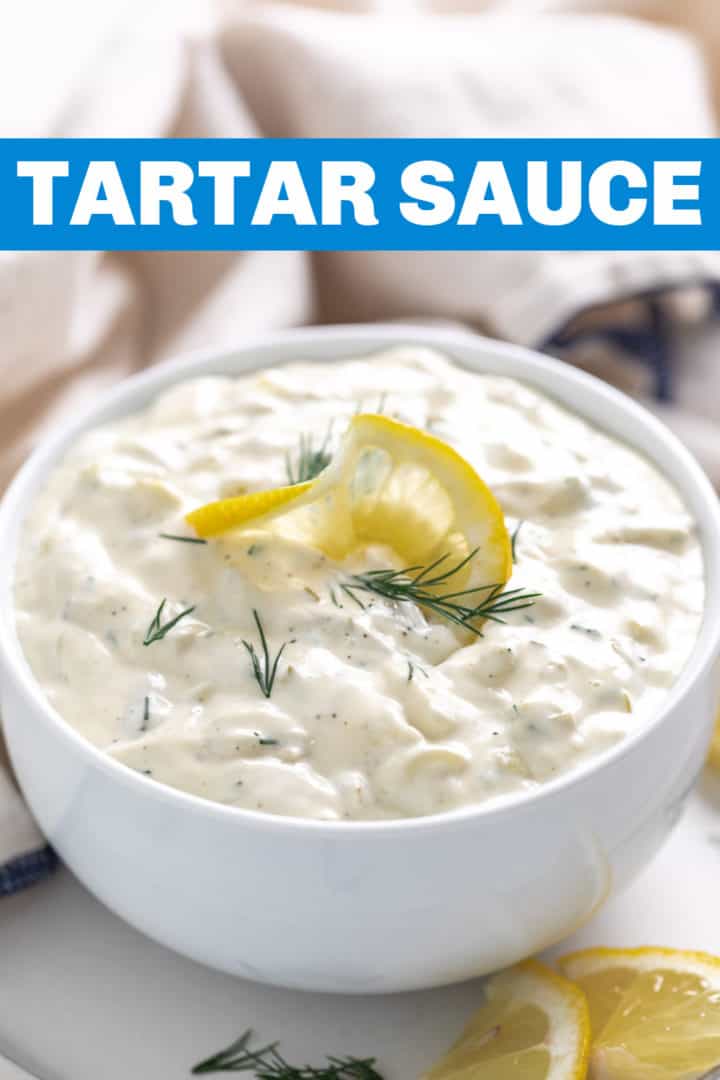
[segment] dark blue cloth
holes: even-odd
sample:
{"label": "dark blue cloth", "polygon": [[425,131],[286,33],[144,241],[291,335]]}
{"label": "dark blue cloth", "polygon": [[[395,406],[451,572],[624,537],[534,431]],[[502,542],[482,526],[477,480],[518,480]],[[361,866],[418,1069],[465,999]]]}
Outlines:
{"label": "dark blue cloth", "polygon": [[645,326],[638,328],[605,326],[599,329],[562,330],[549,338],[542,347],[546,351],[565,357],[572,362],[572,348],[587,342],[601,340],[611,343],[616,350],[642,362],[653,375],[653,395],[657,401],[668,402],[673,399],[672,378],[672,327],[668,317],[657,299],[649,297],[647,301],[647,321]]}
{"label": "dark blue cloth", "polygon": [[18,856],[0,867],[0,897],[12,894],[25,888],[47,877],[57,865],[57,857],[50,847],[47,847]]}

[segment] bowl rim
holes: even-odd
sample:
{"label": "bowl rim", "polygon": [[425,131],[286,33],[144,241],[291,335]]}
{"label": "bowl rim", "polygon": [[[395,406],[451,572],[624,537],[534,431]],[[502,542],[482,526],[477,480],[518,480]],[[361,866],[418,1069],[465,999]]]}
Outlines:
{"label": "bowl rim", "polygon": [[[413,832],[485,821],[528,810],[586,782],[602,770],[628,756],[673,714],[682,698],[708,672],[720,653],[720,500],[701,466],[675,435],[646,408],[602,380],[565,363],[526,348],[489,338],[461,327],[408,322],[306,327],[248,335],[234,346],[191,351],[121,380],[71,419],[54,427],[39,443],[16,474],[0,502],[0,547],[11,551],[0,567],[0,666],[4,679],[11,679],[20,697],[25,697],[95,770],[142,796],[175,805],[178,809],[267,831],[285,832],[310,831],[321,834],[354,836]],[[420,817],[361,820],[324,820],[280,815],[221,804],[150,779],[107,755],[72,727],[47,700],[24,655],[15,628],[13,592],[17,537],[27,509],[50,469],[82,432],[140,409],[165,388],[190,377],[219,374],[232,377],[294,359],[310,362],[331,359],[333,346],[341,347],[341,359],[371,354],[398,345],[436,348],[470,371],[497,373],[492,367],[510,365],[509,376],[527,382],[650,459],[667,478],[668,469],[657,457],[671,458],[674,476],[669,476],[698,524],[704,560],[705,594],[703,617],[698,636],[683,669],[655,714],[613,746],[533,790],[510,793],[488,801]],[[592,417],[592,405],[617,410],[628,423],[628,438]],[[474,352],[478,363],[466,363],[455,352]]]}

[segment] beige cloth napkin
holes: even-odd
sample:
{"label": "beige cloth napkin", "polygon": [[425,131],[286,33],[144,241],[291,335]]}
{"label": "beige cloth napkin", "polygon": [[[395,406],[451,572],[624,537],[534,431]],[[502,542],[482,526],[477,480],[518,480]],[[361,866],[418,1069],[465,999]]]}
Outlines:
{"label": "beige cloth napkin", "polygon": [[[173,34],[166,15],[161,36],[132,19],[97,57],[46,134],[90,136],[714,136],[720,71],[720,31],[715,0],[575,0],[456,0],[325,0],[314,5],[228,2],[217,7],[216,29],[202,38]],[[720,282],[719,253],[186,253],[0,253],[0,489],[43,429],[131,371],[196,346],[224,346],[259,330],[308,322],[412,317],[460,320],[491,334],[529,345],[541,344],[570,324],[572,332],[561,352],[642,395],[651,396],[656,373],[603,332],[610,328],[634,333],[707,319],[711,293],[694,285]],[[682,406],[656,405],[699,454],[714,479],[720,483],[719,393],[690,370],[676,372]],[[30,827],[0,770],[0,862],[28,848]],[[632,298],[659,293],[657,305]]]}

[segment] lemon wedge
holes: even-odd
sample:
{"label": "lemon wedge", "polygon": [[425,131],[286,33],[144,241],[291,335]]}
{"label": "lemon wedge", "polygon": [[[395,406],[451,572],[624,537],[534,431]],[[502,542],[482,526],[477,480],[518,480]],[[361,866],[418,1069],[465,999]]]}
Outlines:
{"label": "lemon wedge", "polygon": [[586,1076],[589,1036],[588,1010],[583,994],[570,982],[536,961],[527,961],[515,967],[491,977],[485,982],[486,1003],[474,1014],[460,1038],[443,1059],[424,1075],[423,1080],[511,1080],[516,1077],[526,1080],[580,1080]]}
{"label": "lemon wedge", "polygon": [[445,555],[458,564],[474,552],[478,553],[453,581],[454,589],[478,583],[503,585],[512,571],[511,544],[503,513],[491,491],[470,464],[446,443],[427,433],[383,415],[361,414],[352,419],[340,446],[329,466],[314,479],[300,484],[229,498],[203,506],[187,515],[186,519],[200,537],[209,538],[231,530],[251,526],[315,547],[333,559],[342,560],[356,550],[372,545],[388,545],[407,566],[428,566]]}
{"label": "lemon wedge", "polygon": [[589,1073],[590,1080],[695,1080],[720,1062],[720,959],[706,954],[659,948],[617,949],[594,948],[570,955],[560,961],[561,971],[584,991],[589,1005],[592,1036]]}

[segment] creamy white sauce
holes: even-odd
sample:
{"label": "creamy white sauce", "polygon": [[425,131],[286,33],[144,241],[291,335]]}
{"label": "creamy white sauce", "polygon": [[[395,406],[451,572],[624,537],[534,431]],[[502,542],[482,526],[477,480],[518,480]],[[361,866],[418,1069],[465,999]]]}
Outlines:
{"label": "creamy white sauce", "polygon": [[[239,378],[208,377],[187,381],[162,394],[147,411],[86,434],[53,472],[24,525],[15,585],[18,632],[29,664],[49,700],[68,723],[115,759],[161,782],[228,805],[286,815],[327,819],[373,819],[426,815],[532,789],[603,751],[648,720],[680,673],[698,633],[703,603],[703,564],[694,525],[674,488],[646,459],[517,380],[465,372],[429,350],[409,347],[333,365],[298,363]],[[363,611],[336,593],[344,569],[313,550],[262,535],[233,534],[201,546],[159,538],[159,532],[188,533],[182,515],[209,499],[287,483],[285,457],[296,458],[300,434],[313,433],[319,443],[331,424],[333,445],[357,408],[374,412],[381,402],[384,413],[431,431],[457,448],[478,470],[499,498],[511,529],[521,520],[513,584],[544,594],[533,607],[486,626],[484,637],[471,641],[409,604],[396,608],[379,598]],[[242,639],[258,642],[251,610],[260,611],[273,654],[287,640],[270,699],[261,695]],[[161,598],[167,619],[193,604],[195,609],[158,643],[142,645]]]}

